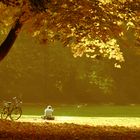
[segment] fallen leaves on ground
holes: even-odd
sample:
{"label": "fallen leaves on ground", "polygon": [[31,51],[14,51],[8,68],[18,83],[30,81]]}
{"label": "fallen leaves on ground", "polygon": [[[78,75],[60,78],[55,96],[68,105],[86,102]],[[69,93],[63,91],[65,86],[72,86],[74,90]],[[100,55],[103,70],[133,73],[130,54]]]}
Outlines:
{"label": "fallen leaves on ground", "polygon": [[101,140],[105,139],[110,140],[133,140],[140,139],[140,128],[134,127],[136,128],[113,126],[97,126],[81,125],[64,123],[56,124],[49,122],[51,123],[46,122],[42,123],[19,122],[15,122],[6,120],[0,120],[0,139],[17,140]]}

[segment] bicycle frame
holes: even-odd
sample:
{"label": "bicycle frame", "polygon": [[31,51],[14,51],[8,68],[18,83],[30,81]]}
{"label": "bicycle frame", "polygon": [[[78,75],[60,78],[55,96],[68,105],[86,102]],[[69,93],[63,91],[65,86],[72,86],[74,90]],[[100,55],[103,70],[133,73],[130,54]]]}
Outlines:
{"label": "bicycle frame", "polygon": [[[14,102],[4,102],[3,108],[1,114],[1,118],[3,119],[7,119],[9,116],[11,120],[17,120],[21,117],[22,113],[22,111],[21,106],[20,106],[22,102],[20,102],[22,101],[17,99],[17,98],[14,98]],[[14,118],[14,116],[15,114],[16,118]]]}

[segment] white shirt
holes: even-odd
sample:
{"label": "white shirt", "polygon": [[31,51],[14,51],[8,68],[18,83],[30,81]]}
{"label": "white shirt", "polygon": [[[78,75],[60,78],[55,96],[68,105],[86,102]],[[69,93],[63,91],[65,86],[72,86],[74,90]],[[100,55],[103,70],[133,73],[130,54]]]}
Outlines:
{"label": "white shirt", "polygon": [[48,117],[48,116],[51,117],[53,112],[53,110],[54,109],[50,108],[47,107],[44,111],[44,115]]}

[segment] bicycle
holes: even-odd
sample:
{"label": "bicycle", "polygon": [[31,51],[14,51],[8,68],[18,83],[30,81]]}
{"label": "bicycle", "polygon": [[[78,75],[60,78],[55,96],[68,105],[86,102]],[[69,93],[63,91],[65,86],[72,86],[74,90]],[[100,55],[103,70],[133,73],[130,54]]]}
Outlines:
{"label": "bicycle", "polygon": [[18,120],[21,116],[22,114],[22,110],[21,106],[22,102],[21,100],[16,98],[15,96],[13,99],[13,102],[4,102],[3,107],[1,113],[1,119],[6,120],[9,116],[10,119],[14,121],[14,120]]}

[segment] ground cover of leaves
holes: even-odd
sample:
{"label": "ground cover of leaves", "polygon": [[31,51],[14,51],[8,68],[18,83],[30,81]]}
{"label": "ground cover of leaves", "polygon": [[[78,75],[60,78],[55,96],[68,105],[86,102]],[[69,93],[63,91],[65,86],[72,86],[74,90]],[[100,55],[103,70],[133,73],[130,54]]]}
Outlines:
{"label": "ground cover of leaves", "polygon": [[20,122],[6,121],[0,120],[0,140],[105,140],[140,140],[140,128],[135,127],[135,128],[115,126],[96,126],[82,125],[63,123],[57,124],[45,122],[43,123]]}

